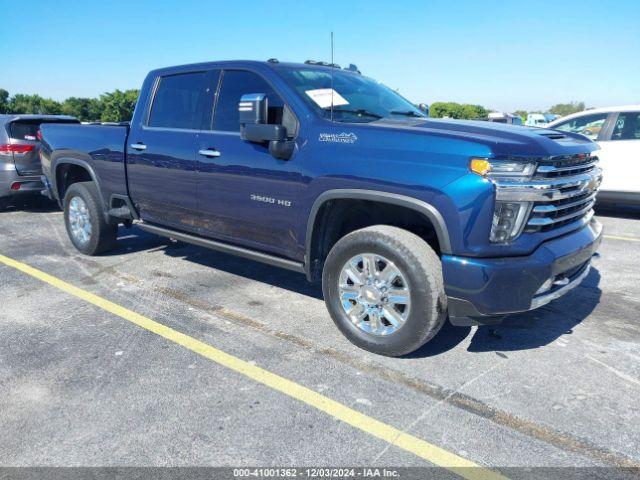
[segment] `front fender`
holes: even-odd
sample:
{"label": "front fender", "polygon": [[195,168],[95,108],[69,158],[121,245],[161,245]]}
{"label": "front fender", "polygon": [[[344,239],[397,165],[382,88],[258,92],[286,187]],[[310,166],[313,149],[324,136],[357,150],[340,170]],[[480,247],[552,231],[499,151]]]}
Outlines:
{"label": "front fender", "polygon": [[308,218],[306,234],[306,248],[307,254],[310,250],[314,227],[317,214],[324,203],[331,200],[340,199],[350,199],[369,200],[401,206],[417,211],[426,217],[434,226],[442,254],[451,254],[451,244],[448,231],[447,226],[440,212],[432,205],[424,201],[414,198],[389,192],[361,189],[334,189],[326,191],[317,197],[311,208]]}

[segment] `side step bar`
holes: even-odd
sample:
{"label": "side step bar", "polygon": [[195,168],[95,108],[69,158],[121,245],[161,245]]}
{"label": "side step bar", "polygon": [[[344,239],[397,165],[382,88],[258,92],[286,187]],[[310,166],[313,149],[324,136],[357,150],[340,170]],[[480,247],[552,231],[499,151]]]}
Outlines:
{"label": "side step bar", "polygon": [[129,207],[125,205],[125,206],[110,209],[107,213],[109,216],[121,219],[132,220],[133,216]]}
{"label": "side step bar", "polygon": [[188,243],[234,255],[294,271],[301,273],[305,273],[305,269],[303,263],[290,260],[245,248],[231,245],[213,240],[157,226],[142,222],[135,224],[143,230],[162,236],[168,237]]}

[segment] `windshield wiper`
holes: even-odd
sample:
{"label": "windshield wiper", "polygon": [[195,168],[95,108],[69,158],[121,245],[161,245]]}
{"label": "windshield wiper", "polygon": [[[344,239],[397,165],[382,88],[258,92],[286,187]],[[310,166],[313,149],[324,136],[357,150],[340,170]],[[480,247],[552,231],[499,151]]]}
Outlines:
{"label": "windshield wiper", "polygon": [[388,113],[399,115],[409,116],[410,117],[427,118],[426,116],[418,113],[414,111],[391,111]]}
{"label": "windshield wiper", "polygon": [[[334,112],[340,112],[351,113],[363,116],[366,116],[374,118],[379,119],[383,118],[383,116],[372,112],[370,112],[364,109],[349,109],[335,108],[334,106]],[[326,111],[329,111],[329,108],[325,108]]]}

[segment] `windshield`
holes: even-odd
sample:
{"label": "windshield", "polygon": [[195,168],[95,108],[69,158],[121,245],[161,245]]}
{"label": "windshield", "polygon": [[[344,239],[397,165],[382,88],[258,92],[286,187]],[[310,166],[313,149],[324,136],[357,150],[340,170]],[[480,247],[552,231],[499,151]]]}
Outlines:
{"label": "windshield", "polygon": [[383,118],[417,117],[426,118],[426,115],[417,108],[413,104],[391,89],[369,78],[357,74],[344,72],[336,68],[333,72],[333,83],[331,77],[331,70],[314,68],[286,68],[278,69],[284,78],[312,108],[325,118],[331,118],[331,88],[333,84],[333,119],[339,122],[370,122]]}

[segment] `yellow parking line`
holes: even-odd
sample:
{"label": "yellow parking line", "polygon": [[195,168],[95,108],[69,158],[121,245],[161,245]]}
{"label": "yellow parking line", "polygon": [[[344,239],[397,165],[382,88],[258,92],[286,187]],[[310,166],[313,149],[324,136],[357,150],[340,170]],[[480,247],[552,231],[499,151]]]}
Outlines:
{"label": "yellow parking line", "polygon": [[122,318],[142,328],[167,339],[240,374],[319,410],[360,430],[418,456],[438,466],[443,467],[467,479],[480,480],[490,480],[506,479],[502,475],[412,435],[357,411],[297,383],[249,363],[192,337],[75,286],[35,268],[0,254],[0,262]]}
{"label": "yellow parking line", "polygon": [[635,242],[640,242],[640,238],[626,237],[622,236],[604,235],[604,238],[616,240],[626,241]]}

